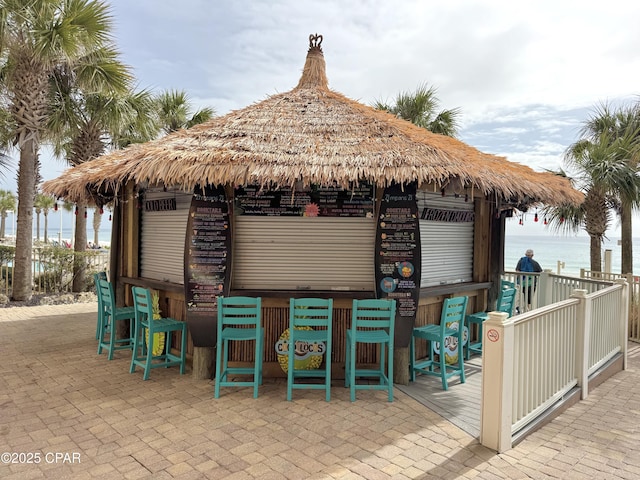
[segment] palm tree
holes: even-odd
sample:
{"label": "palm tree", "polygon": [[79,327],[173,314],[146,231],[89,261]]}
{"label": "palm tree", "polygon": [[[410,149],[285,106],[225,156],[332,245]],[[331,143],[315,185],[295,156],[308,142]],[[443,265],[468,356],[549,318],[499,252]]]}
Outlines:
{"label": "palm tree", "polygon": [[620,197],[621,192],[640,191],[640,178],[636,174],[636,167],[620,155],[620,150],[630,147],[621,145],[620,139],[614,140],[609,132],[603,132],[599,137],[592,140],[583,139],[570,146],[565,155],[565,162],[575,173],[571,183],[585,193],[585,201],[579,207],[546,207],[543,211],[552,229],[577,232],[583,227],[590,237],[590,270],[597,272],[602,271],[601,244],[610,223],[610,213]]}
{"label": "palm tree", "polygon": [[40,241],[40,214],[42,213],[44,217],[44,243],[48,243],[48,214],[51,209],[54,208],[55,203],[55,199],[51,196],[40,193],[37,193],[34,203],[36,214],[36,222],[37,240]]}
{"label": "palm tree", "polygon": [[621,231],[621,273],[633,273],[632,230],[632,211],[640,205],[640,187],[637,180],[637,174],[640,157],[640,102],[635,105],[613,109],[609,104],[601,104],[594,111],[581,130],[582,139],[587,142],[597,142],[601,135],[606,134],[610,140],[612,153],[619,162],[626,163],[627,167],[621,171],[622,175],[616,179],[615,185],[610,185],[613,196],[618,200],[614,204],[614,209],[620,217]]}
{"label": "palm tree", "polygon": [[191,116],[191,111],[190,100],[186,92],[175,90],[168,90],[159,94],[156,98],[159,124],[162,131],[166,134],[176,131],[182,128],[187,128],[207,121],[215,116],[215,109],[208,107],[198,110]]}
{"label": "palm tree", "polygon": [[18,218],[14,275],[12,296],[14,300],[27,300],[32,294],[31,286],[32,220],[38,170],[38,159],[41,142],[46,139],[46,124],[50,109],[52,91],[57,87],[51,80],[55,70],[63,70],[74,76],[77,84],[86,86],[90,91],[99,92],[120,82],[119,89],[125,89],[129,80],[120,63],[115,61],[116,53],[111,39],[112,19],[107,4],[98,0],[0,0],[0,58],[2,73],[0,84],[3,99],[7,102],[13,123],[15,144],[20,152],[18,171]]}
{"label": "palm tree", "polygon": [[0,190],[0,239],[5,239],[6,219],[9,212],[15,211],[16,207],[16,198],[13,192],[6,190]]}
{"label": "palm tree", "polygon": [[[109,142],[120,137],[123,127],[141,121],[138,114],[142,103],[152,104],[149,93],[137,93],[125,92],[121,94],[104,95],[93,93],[84,93],[74,85],[73,79],[63,75],[58,78],[61,93],[55,101],[60,105],[49,118],[49,129],[56,138],[55,150],[58,155],[64,154],[71,165],[76,166],[91,160],[105,153]],[[86,251],[87,241],[87,205],[78,205],[79,212],[76,218],[74,249],[78,252]],[[85,270],[83,262],[75,262],[73,291],[81,291],[85,285]],[[104,203],[101,198],[95,198],[98,211],[102,209]],[[146,116],[147,122],[153,122],[152,117]]]}
{"label": "palm tree", "polygon": [[443,110],[436,114],[440,102],[436,96],[436,89],[425,84],[420,84],[414,92],[402,92],[398,94],[393,105],[388,104],[380,101],[374,101],[373,107],[379,110],[384,110],[412,123],[438,134],[455,137],[459,128],[458,119],[460,112],[459,108],[448,110]]}
{"label": "palm tree", "polygon": [[95,246],[99,246],[99,232],[101,224],[103,209],[102,207],[95,207],[93,214],[93,223],[94,239],[93,243]]}

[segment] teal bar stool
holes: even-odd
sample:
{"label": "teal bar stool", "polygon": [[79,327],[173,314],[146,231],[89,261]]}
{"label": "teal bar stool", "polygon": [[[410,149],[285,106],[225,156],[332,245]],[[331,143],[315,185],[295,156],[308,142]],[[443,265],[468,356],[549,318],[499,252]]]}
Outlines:
{"label": "teal bar stool", "polygon": [[[465,383],[463,341],[464,321],[467,305],[468,297],[463,296],[445,299],[439,325],[427,325],[413,328],[410,346],[410,381],[415,381],[416,373],[439,376],[444,390],[448,389],[448,378],[459,375],[461,383]],[[452,366],[446,363],[446,351],[451,343],[448,337],[457,340],[457,361]],[[426,340],[428,343],[427,347],[428,357],[421,359],[417,359],[415,345],[416,339]],[[435,342],[439,343],[439,361],[435,360],[434,346]]]}
{"label": "teal bar stool", "polygon": [[[253,397],[258,398],[258,388],[262,383],[262,375],[264,332],[261,322],[261,297],[252,297],[238,296],[236,297],[218,297],[217,310],[218,319],[217,326],[216,359],[216,377],[214,391],[215,398],[220,398],[220,387],[237,387],[248,386],[253,387]],[[255,341],[255,354],[253,367],[229,367],[229,351],[231,342],[239,342],[242,341]],[[235,381],[231,379],[235,375],[252,375],[252,381]]]}
{"label": "teal bar stool", "polygon": [[[151,290],[140,287],[132,287],[135,311],[135,328],[133,354],[129,373],[134,373],[137,366],[144,369],[143,380],[148,380],[152,368],[167,368],[173,366],[180,366],[180,374],[184,374],[187,343],[187,323],[171,318],[153,318],[153,306]],[[173,332],[181,333],[180,355],[171,354],[171,336]],[[158,333],[164,333],[166,337],[165,347],[161,353],[154,351],[153,340]],[[145,345],[145,338],[149,341],[150,345]]]}
{"label": "teal bar stool", "polygon": [[[333,299],[303,298],[298,299],[290,298],[287,385],[287,400],[292,401],[292,389],[325,389],[325,401],[330,402],[332,345],[332,323]],[[324,368],[313,369],[303,368],[296,368],[296,358],[300,346],[301,355],[305,357],[316,356],[320,357],[324,354]],[[303,381],[296,384],[296,379],[308,379],[310,378],[325,378],[323,383],[310,383]]]}
{"label": "teal bar stool", "polygon": [[98,312],[96,326],[96,332],[95,337],[99,342],[101,338],[101,334],[106,327],[105,321],[103,318],[103,311],[101,293],[100,293],[98,280],[102,279],[107,281],[107,275],[105,271],[101,271],[93,274],[94,281],[94,287],[96,292],[98,307]]}
{"label": "teal bar stool", "polygon": [[[393,402],[393,355],[396,308],[396,300],[376,299],[374,300],[353,300],[351,326],[346,332],[345,387],[350,387],[350,399],[353,403],[356,399],[356,390],[388,390],[388,401]],[[379,345],[379,362],[376,368],[357,368],[356,361],[356,350],[359,343]],[[376,379],[378,383],[356,383],[356,378],[371,378]]]}
{"label": "teal bar stool", "polygon": [[[469,336],[468,343],[465,349],[467,361],[470,357],[471,353],[481,354],[483,345],[483,324],[488,318],[488,312],[477,312],[466,316],[466,322]],[[510,318],[513,314],[517,290],[512,282],[501,281],[501,290],[497,302],[496,311],[507,313]],[[471,325],[477,325],[477,340],[474,342],[471,341]]]}
{"label": "teal bar stool", "polygon": [[[97,353],[101,355],[103,348],[107,349],[108,355],[108,361],[113,359],[114,351],[119,350],[132,350],[133,346],[133,327],[132,323],[135,318],[134,307],[117,307],[112,284],[105,279],[97,278],[99,330],[100,334]],[[116,338],[117,334],[117,322],[124,321],[129,323],[129,336],[120,339]]]}

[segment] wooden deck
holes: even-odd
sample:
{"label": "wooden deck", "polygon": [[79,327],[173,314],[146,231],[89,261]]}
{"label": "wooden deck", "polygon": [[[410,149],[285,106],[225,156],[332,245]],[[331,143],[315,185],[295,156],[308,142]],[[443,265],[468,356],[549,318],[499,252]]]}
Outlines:
{"label": "wooden deck", "polygon": [[481,392],[482,380],[482,367],[481,356],[477,355],[471,358],[465,365],[466,382],[461,384],[458,377],[453,377],[449,382],[448,390],[444,391],[439,377],[427,375],[418,375],[415,382],[411,382],[408,386],[396,385],[396,388],[410,396],[474,437],[479,437],[480,427]]}

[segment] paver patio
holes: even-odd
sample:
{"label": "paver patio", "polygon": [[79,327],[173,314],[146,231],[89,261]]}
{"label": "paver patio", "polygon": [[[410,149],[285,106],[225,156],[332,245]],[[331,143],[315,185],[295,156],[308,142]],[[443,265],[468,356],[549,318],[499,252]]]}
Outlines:
{"label": "paver patio", "polygon": [[[130,355],[124,351],[116,352],[113,362],[96,354],[95,327],[96,304],[0,309],[0,455],[0,479],[63,478],[113,478],[339,479],[520,478],[605,479],[640,478],[640,345],[630,344],[629,368],[592,391],[590,396],[504,454],[499,455],[479,445],[478,440],[396,388],[394,403],[388,403],[384,392],[358,391],[358,400],[351,404],[347,391],[336,382],[330,404],[319,391],[296,391],[293,402],[285,401],[286,385],[280,380],[266,380],[258,399],[253,399],[248,389],[223,389],[220,400],[213,399],[213,381],[194,381],[189,374],[181,376],[176,368],[154,370],[149,381],[142,381],[142,373],[129,374]],[[32,463],[7,463],[7,458],[21,462],[31,459]]]}

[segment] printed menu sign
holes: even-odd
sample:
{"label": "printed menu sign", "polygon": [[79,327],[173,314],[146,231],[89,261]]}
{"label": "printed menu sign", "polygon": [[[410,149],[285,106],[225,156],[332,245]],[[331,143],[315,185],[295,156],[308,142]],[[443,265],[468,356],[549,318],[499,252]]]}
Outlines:
{"label": "printed menu sign", "polygon": [[234,196],[236,214],[247,215],[272,216],[347,217],[371,217],[373,213],[373,187],[370,183],[363,182],[347,190],[337,186],[321,186],[313,185],[305,187],[283,187],[271,189],[255,184],[236,188]]}
{"label": "printed menu sign", "polygon": [[218,296],[227,294],[229,289],[231,241],[228,205],[223,186],[218,188],[196,189],[190,206],[185,247],[185,293],[187,320],[195,347],[214,347],[216,339],[217,301]]}
{"label": "printed menu sign", "polygon": [[407,347],[410,341],[417,311],[420,285],[421,254],[419,232],[419,218],[416,200],[416,191],[417,187],[415,183],[402,186],[395,183],[385,189],[382,196],[376,231],[375,249],[376,253],[375,262],[377,293],[377,298],[391,298],[396,300],[396,308],[395,347]]}

